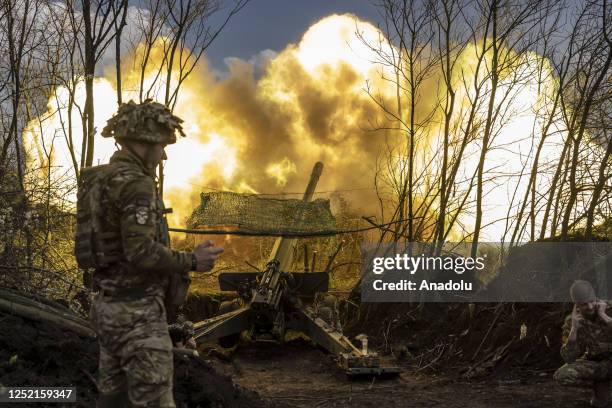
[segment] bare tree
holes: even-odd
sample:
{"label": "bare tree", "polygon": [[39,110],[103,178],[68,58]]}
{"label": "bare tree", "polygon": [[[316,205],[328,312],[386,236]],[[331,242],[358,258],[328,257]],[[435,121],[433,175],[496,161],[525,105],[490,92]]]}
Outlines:
{"label": "bare tree", "polygon": [[[234,0],[221,24],[215,27],[210,22],[210,17],[222,11],[224,3],[220,0],[148,0],[142,3],[144,12],[139,13],[139,35],[136,46],[138,58],[133,62],[138,65],[140,73],[138,88],[140,101],[150,98],[161,100],[172,109],[176,106],[181,86],[198,64],[204,52],[217,37],[233,17],[248,4],[249,0]],[[162,61],[151,60],[156,47],[161,47]],[[160,192],[163,196],[163,165],[159,166]]]}
{"label": "bare tree", "polygon": [[[562,101],[566,106],[566,111],[571,110],[568,132],[568,139],[572,139],[571,152],[571,160],[569,180],[570,191],[563,215],[561,227],[561,238],[566,240],[570,227],[571,216],[579,193],[577,174],[581,144],[585,135],[586,126],[593,109],[597,94],[601,91],[601,85],[605,78],[609,78],[609,71],[612,60],[612,43],[609,38],[608,32],[610,20],[606,10],[606,1],[604,0],[600,8],[593,7],[594,15],[589,20],[593,26],[587,26],[585,35],[581,37],[582,43],[578,53],[577,74],[575,86],[569,89],[570,95],[562,95]],[[577,99],[577,103],[572,103],[571,107],[567,105],[566,98]],[[601,14],[596,12],[599,8]],[[576,98],[578,92],[580,96]],[[601,22],[600,26],[597,22]]]}
{"label": "bare tree", "polygon": [[[8,125],[5,130],[0,148],[0,185],[4,181],[7,169],[6,162],[11,144],[15,160],[15,167],[19,189],[23,189],[23,174],[24,164],[21,140],[21,131],[27,121],[27,108],[24,112],[24,99],[28,91],[27,84],[30,73],[27,68],[29,63],[33,60],[37,44],[41,40],[40,31],[36,29],[36,22],[42,3],[38,0],[25,0],[21,1],[9,0],[3,0],[0,4],[0,15],[3,22],[1,37],[8,55],[8,65],[2,68],[4,78],[2,88],[3,92],[1,104],[4,112],[3,118],[8,119]],[[5,110],[5,102],[11,107]]]}
{"label": "bare tree", "polygon": [[[472,239],[472,256],[476,256],[483,218],[483,187],[485,162],[494,136],[496,120],[500,119],[500,112],[504,107],[504,101],[510,93],[507,89],[501,97],[501,101],[497,100],[500,82],[500,73],[506,70],[515,68],[514,72],[518,71],[515,67],[520,64],[523,52],[533,44],[533,39],[526,35],[537,26],[541,21],[540,9],[550,7],[549,3],[536,1],[516,2],[500,2],[496,0],[488,2],[479,3],[479,8],[486,17],[489,29],[485,33],[483,40],[483,49],[491,51],[491,65],[488,69],[490,80],[490,92],[488,96],[488,104],[482,137],[480,155],[477,168],[475,221]],[[516,85],[520,79],[515,77],[508,85],[512,86]]]}
{"label": "bare tree", "polygon": [[[430,195],[433,186],[426,186],[424,166],[419,169],[417,163],[421,158],[416,155],[417,148],[427,140],[427,129],[433,118],[435,107],[429,107],[419,101],[425,98],[425,87],[431,76],[437,61],[432,52],[432,18],[428,4],[417,1],[405,1],[385,0],[378,4],[384,21],[385,43],[371,44],[358,32],[362,40],[378,57],[377,63],[391,71],[394,75],[387,78],[382,70],[383,79],[389,82],[395,89],[395,100],[390,102],[368,86],[367,91],[370,97],[383,111],[391,123],[396,124],[391,128],[394,132],[399,131],[406,141],[397,147],[389,146],[391,160],[386,160],[384,172],[379,172],[379,179],[392,188],[397,201],[392,204],[392,214],[389,221],[394,223],[390,228],[382,231],[381,241],[385,239],[385,233],[391,233],[393,241],[404,239],[410,242],[423,238],[424,231],[421,227],[431,201]],[[381,203],[382,213],[386,204]]]}
{"label": "bare tree", "polygon": [[113,9],[113,14],[117,16],[120,14],[120,18],[116,17],[114,20],[115,26],[115,55],[116,77],[116,82],[117,104],[121,106],[122,100],[122,86],[121,63],[121,41],[123,30],[127,23],[128,0],[124,0],[121,9],[117,10],[114,3],[112,3]]}
{"label": "bare tree", "polygon": [[[612,104],[611,94],[609,90],[603,94],[606,95],[606,100],[598,102],[598,115],[594,118],[595,126],[590,128],[602,146],[602,150],[605,149],[597,167],[597,176],[593,188],[592,196],[586,214],[585,240],[589,240],[592,238],[594,225],[598,206],[602,206],[601,214],[605,216],[599,219],[603,221],[606,214],[610,214],[610,181],[612,177],[611,167],[612,149],[612,135],[610,131]],[[607,207],[602,205],[608,203]],[[607,191],[605,190],[607,185]]]}
{"label": "bare tree", "polygon": [[[569,144],[560,152],[558,166],[553,167],[549,157],[543,162],[542,155],[551,135],[560,136],[562,116],[571,112],[565,89],[575,78],[569,58],[555,59],[565,43],[553,44],[562,28],[562,16],[572,13],[563,2],[543,1],[469,1],[449,0],[438,2],[405,2],[381,1],[378,5],[385,22],[388,47],[377,47],[381,63],[394,68],[395,78],[384,78],[397,84],[396,107],[368,89],[372,98],[398,127],[378,126],[393,132],[405,132],[407,138],[405,162],[398,166],[397,148],[388,148],[387,159],[378,160],[376,189],[381,187],[380,180],[392,187],[396,198],[387,217],[391,220],[412,219],[413,225],[403,224],[381,231],[382,237],[390,233],[394,240],[424,238],[415,231],[434,231],[430,237],[440,248],[452,231],[464,231],[463,237],[472,241],[472,254],[476,253],[484,223],[498,222],[484,216],[484,203],[488,194],[506,180],[516,180],[507,208],[506,229],[512,243],[526,236],[536,239],[541,221],[543,231],[553,216],[553,224],[562,223],[568,205],[576,210],[570,194],[563,193],[564,180],[577,179],[571,173],[572,164],[563,160],[574,151]],[[517,97],[527,84],[534,84],[534,77],[539,85],[539,98],[546,99],[522,140],[531,140],[532,147],[519,174],[499,172],[486,161],[493,151],[513,149],[508,143],[496,141],[506,125],[516,116]],[[413,113],[429,109],[428,104],[411,97],[427,77],[439,78],[433,93],[438,96],[438,102],[427,122],[414,121]],[[433,163],[428,174],[415,174],[413,164],[420,160],[414,156],[414,147],[419,135],[432,146]],[[591,174],[594,186],[592,191],[605,190],[606,166],[598,159],[595,164],[602,169],[599,176]],[[410,68],[427,66],[425,77],[411,76]],[[476,149],[477,159],[473,173],[465,166],[474,162],[467,155]],[[550,180],[549,197],[541,189],[544,180]],[[422,213],[422,209],[436,213],[436,223]],[[390,201],[379,194],[380,206],[388,208]],[[424,192],[418,189],[433,181],[436,187]],[[474,218],[473,228],[465,226],[465,216]],[[557,61],[557,71],[551,71],[548,59]],[[593,218],[584,212],[573,221],[575,226],[580,217]],[[431,132],[436,122],[440,124],[438,132]],[[549,85],[556,81],[560,83],[556,89]],[[594,83],[601,93],[601,83]],[[534,50],[543,56],[533,57]],[[579,202],[587,200],[584,194]]]}
{"label": "bare tree", "polygon": [[89,167],[93,164],[95,130],[94,125],[94,96],[93,85],[96,67],[99,60],[116,35],[115,24],[124,7],[127,7],[127,0],[80,0],[80,9],[76,8],[72,0],[67,3],[72,13],[75,28],[80,25],[77,21],[81,16],[83,23],[82,30],[74,32],[82,33],[84,41],[82,50],[79,42],[79,49],[82,59],[85,77],[85,84],[86,96],[84,112],[84,133],[82,150],[83,155],[80,167]]}

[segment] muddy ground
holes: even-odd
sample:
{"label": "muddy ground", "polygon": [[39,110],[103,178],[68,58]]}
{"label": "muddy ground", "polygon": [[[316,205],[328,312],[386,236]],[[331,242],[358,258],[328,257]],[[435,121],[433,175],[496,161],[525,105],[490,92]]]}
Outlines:
{"label": "muddy ground", "polygon": [[552,372],[540,371],[527,371],[508,374],[500,378],[469,381],[462,378],[460,373],[426,373],[406,364],[402,365],[403,372],[397,378],[350,380],[338,369],[334,369],[333,360],[317,349],[299,341],[287,343],[281,348],[264,345],[255,345],[239,348],[230,360],[224,361],[214,358],[213,366],[220,372],[231,375],[235,382],[245,388],[258,391],[261,396],[269,400],[280,402],[292,407],[491,407],[586,407],[590,396],[587,390],[563,388],[552,382]]}
{"label": "muddy ground", "polygon": [[[430,407],[434,406],[457,407],[585,407],[589,396],[588,391],[562,388],[552,382],[552,369],[506,369],[469,381],[465,379],[465,370],[448,368],[434,370],[432,366],[422,365],[420,369],[413,359],[401,361],[402,374],[395,378],[350,380],[337,368],[332,358],[301,337],[279,346],[268,344],[241,344],[231,352],[222,352],[208,344],[201,348],[202,359],[198,360],[175,359],[175,393],[178,407]],[[95,342],[49,324],[30,321],[16,316],[2,313],[0,317],[0,385],[55,386],[77,386],[78,403],[70,406],[94,407],[97,349]]]}

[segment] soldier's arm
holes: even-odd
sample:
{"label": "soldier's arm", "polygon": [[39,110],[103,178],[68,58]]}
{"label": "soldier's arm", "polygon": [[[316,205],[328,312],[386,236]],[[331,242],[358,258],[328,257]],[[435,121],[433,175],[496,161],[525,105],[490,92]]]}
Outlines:
{"label": "soldier's arm", "polygon": [[562,330],[562,344],[561,348],[560,353],[563,359],[567,363],[571,363],[580,357],[583,353],[581,345],[576,332],[572,333],[572,329],[571,314],[565,320]]}
{"label": "soldier's arm", "polygon": [[600,306],[598,303],[598,314],[600,318],[608,327],[612,329],[612,317],[610,317],[612,314],[611,306],[612,306],[610,301],[602,301],[598,301],[602,304]]}
{"label": "soldier's arm", "polygon": [[137,269],[145,271],[164,273],[181,273],[191,270],[193,257],[191,253],[175,251],[155,241],[156,227],[156,220],[158,216],[153,209],[156,198],[156,192],[154,182],[151,178],[144,176],[130,180],[121,186],[119,197],[121,220],[121,228],[123,251],[128,262]]}

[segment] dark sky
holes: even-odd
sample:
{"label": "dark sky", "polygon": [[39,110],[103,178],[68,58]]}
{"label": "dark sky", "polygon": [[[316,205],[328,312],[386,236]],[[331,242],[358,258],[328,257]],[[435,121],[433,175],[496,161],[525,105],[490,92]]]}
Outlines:
{"label": "dark sky", "polygon": [[[309,26],[323,17],[336,13],[351,13],[356,15],[361,19],[369,21],[375,24],[379,19],[378,11],[371,0],[251,0],[230,22],[225,29],[207,50],[207,57],[215,69],[223,70],[225,66],[222,60],[227,57],[237,57],[247,60],[252,56],[265,49],[280,51],[289,43],[298,41]],[[227,15],[228,10],[223,10],[215,15],[213,22],[217,24]],[[232,4],[232,0],[228,0],[226,7]]]}
{"label": "dark sky", "polygon": [[[229,23],[224,30],[208,49],[206,54],[213,68],[219,71],[225,71],[224,57],[236,57],[246,60],[264,50],[268,49],[279,51],[285,48],[287,44],[297,42],[305,31],[314,23],[320,19],[331,14],[351,13],[363,20],[368,21],[376,25],[382,20],[376,7],[377,0],[251,0]],[[225,9],[216,13],[210,20],[213,26],[219,26],[226,16],[234,0],[223,0]],[[575,13],[577,0],[565,0],[566,11]]]}

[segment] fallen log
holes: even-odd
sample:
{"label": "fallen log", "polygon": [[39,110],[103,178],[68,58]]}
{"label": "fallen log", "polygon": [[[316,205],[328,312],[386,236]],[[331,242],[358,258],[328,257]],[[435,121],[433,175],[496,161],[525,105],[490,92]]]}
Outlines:
{"label": "fallen log", "polygon": [[84,336],[95,338],[95,333],[86,320],[72,313],[69,309],[56,307],[51,306],[8,290],[0,289],[0,309],[7,313],[14,314],[33,320],[53,323]]}
{"label": "fallen log", "polygon": [[[38,321],[49,322],[87,337],[95,338],[96,334],[86,320],[74,314],[68,309],[59,305],[55,306],[35,300],[23,295],[10,291],[0,289],[0,310],[26,318]],[[198,358],[199,354],[197,350],[181,347],[176,347],[172,349],[176,356]]]}

